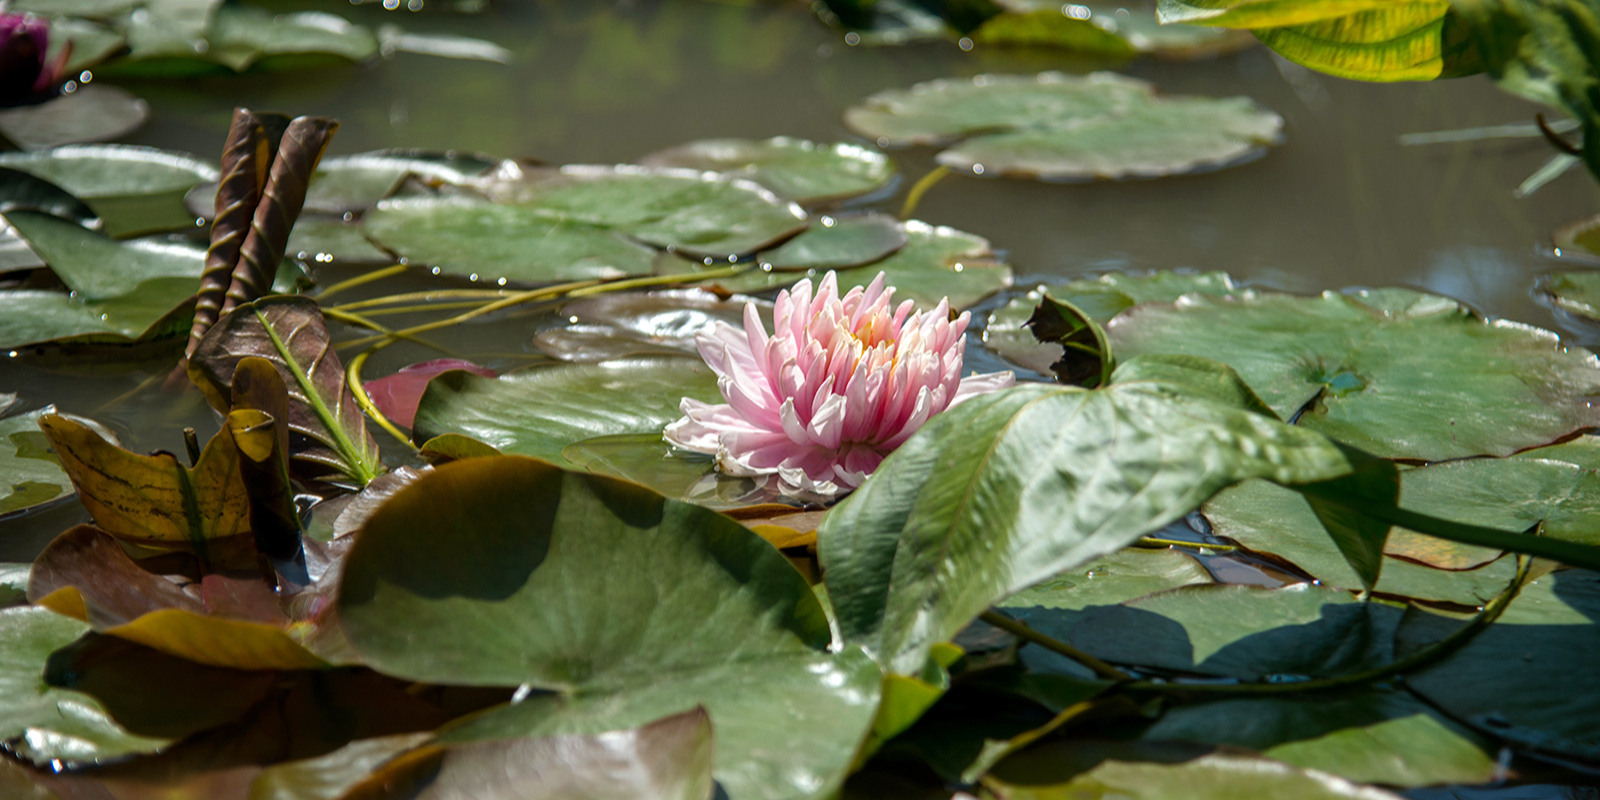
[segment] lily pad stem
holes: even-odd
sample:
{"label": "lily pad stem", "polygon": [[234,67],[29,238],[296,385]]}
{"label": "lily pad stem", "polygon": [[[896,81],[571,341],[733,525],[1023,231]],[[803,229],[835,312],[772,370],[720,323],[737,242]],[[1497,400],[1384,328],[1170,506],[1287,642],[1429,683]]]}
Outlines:
{"label": "lily pad stem", "polygon": [[1232,545],[1214,544],[1199,542],[1151,537],[1142,537],[1134,542],[1134,546],[1149,548],[1183,547],[1209,550],[1217,552],[1232,552],[1238,548]]}
{"label": "lily pad stem", "polygon": [[398,331],[394,331],[362,315],[336,311],[329,309],[324,309],[324,315],[329,318],[343,323],[368,329],[399,339],[403,339],[437,351],[449,356],[455,356],[454,352],[442,346],[413,335],[408,335]]}
{"label": "lily pad stem", "polygon": [[1094,672],[1100,677],[1118,681],[1131,681],[1132,676],[1089,654],[1053,638],[1038,632],[1018,621],[992,611],[986,611],[978,618],[986,623],[1027,641],[1076,661]]}
{"label": "lily pad stem", "polygon": [[409,267],[403,264],[399,264],[363,274],[331,285],[325,289],[317,296],[319,300],[323,300],[335,294],[405,272]]}
{"label": "lily pad stem", "polygon": [[395,439],[404,444],[415,452],[417,448],[412,444],[410,436],[402,431],[381,412],[365,390],[361,377],[361,370],[369,357],[389,344],[393,343],[397,339],[388,339],[365,350],[351,360],[346,371],[346,383],[359,407],[378,425]]}
{"label": "lily pad stem", "polygon": [[405,293],[380,297],[333,306],[334,310],[349,312],[380,306],[440,299],[452,299],[463,298],[490,301],[518,294],[512,290],[483,290],[461,289],[459,290],[434,290]]}
{"label": "lily pad stem", "polygon": [[937,166],[918,181],[909,191],[898,216],[903,220],[911,219],[924,194],[945,177],[951,174],[950,170],[942,166]]}
{"label": "lily pad stem", "polygon": [[1277,683],[1245,683],[1227,684],[1205,683],[1164,683],[1141,681],[1125,684],[1121,688],[1128,690],[1180,695],[1195,694],[1235,694],[1254,695],[1304,692],[1367,684],[1416,670],[1441,660],[1465,645],[1472,637],[1495,621],[1516,597],[1529,575],[1532,559],[1519,556],[1517,573],[1505,589],[1483,607],[1468,623],[1437,642],[1409,656],[1382,666],[1354,673],[1323,679]]}

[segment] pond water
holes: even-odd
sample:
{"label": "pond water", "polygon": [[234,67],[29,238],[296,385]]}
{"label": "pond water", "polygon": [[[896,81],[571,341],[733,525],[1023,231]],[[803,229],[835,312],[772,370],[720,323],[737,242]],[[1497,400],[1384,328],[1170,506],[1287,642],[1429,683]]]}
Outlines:
{"label": "pond water", "polygon": [[[962,48],[945,42],[894,48],[848,46],[800,3],[505,1],[476,16],[384,9],[377,2],[341,7],[339,13],[372,26],[388,23],[490,40],[515,54],[509,65],[401,54],[363,66],[237,78],[125,83],[151,105],[151,122],[124,140],[216,158],[234,106],[332,116],[343,122],[330,154],[389,148],[451,149],[564,163],[616,163],[697,138],[791,135],[821,141],[859,140],[841,122],[842,111],[871,93],[939,77],[1112,69],[1150,81],[1165,93],[1249,96],[1284,117],[1286,142],[1252,163],[1209,174],[1136,182],[1071,185],[952,176],[937,184],[918,206],[916,217],[988,237],[1017,271],[1019,289],[1039,279],[1176,268],[1226,271],[1245,284],[1308,293],[1354,286],[1412,286],[1463,300],[1485,313],[1559,330],[1565,325],[1531,291],[1537,276],[1561,265],[1545,253],[1551,229],[1600,207],[1600,187],[1577,170],[1523,200],[1511,191],[1551,156],[1539,138],[1410,147],[1398,143],[1400,134],[1530,121],[1541,108],[1500,91],[1482,77],[1422,84],[1373,85],[1309,73],[1258,47],[1210,61],[1093,62],[1049,50]],[[19,392],[27,409],[49,402],[109,424],[132,450],[182,450],[181,428],[195,425],[203,442],[218,424],[196,392],[176,401],[146,375],[64,376],[0,364],[0,392]],[[522,313],[440,332],[437,342],[502,370],[542,359],[530,339],[547,316]],[[29,561],[50,538],[88,515],[74,502],[0,525],[0,561]],[[891,152],[901,176],[894,193],[865,203],[893,214],[910,185],[934,167],[932,148]],[[398,345],[373,358],[365,372],[375,377],[433,354]],[[444,279],[400,277],[346,294],[347,299],[443,285]],[[1272,583],[1275,573],[1224,560],[1233,582]],[[360,273],[328,267],[316,276],[325,285]],[[1572,341],[1591,345],[1600,338],[1573,327]],[[278,2],[273,7],[294,11],[326,4]],[[403,452],[374,431],[392,459]]]}

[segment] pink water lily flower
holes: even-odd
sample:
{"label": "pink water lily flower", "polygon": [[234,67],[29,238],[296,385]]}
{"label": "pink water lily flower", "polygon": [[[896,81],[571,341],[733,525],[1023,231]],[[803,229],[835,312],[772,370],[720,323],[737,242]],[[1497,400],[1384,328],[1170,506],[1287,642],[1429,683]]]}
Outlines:
{"label": "pink water lily flower", "polygon": [[913,300],[892,306],[893,288],[886,288],[882,272],[864,289],[857,286],[841,297],[834,272],[828,272],[814,290],[808,279],[779,294],[774,306],[774,331],[769,337],[754,303],[745,306],[743,331],[722,322],[696,336],[699,353],[716,374],[725,403],[712,405],[685,397],[679,408],[686,415],[666,428],[665,440],[682,449],[715,455],[720,471],[737,476],[777,476],[785,494],[830,497],[855,489],[896,448],[914,434],[931,417],[968,398],[1014,385],[1014,375],[1007,371],[961,378],[967,312],[952,320],[947,299],[928,312],[913,313]]}

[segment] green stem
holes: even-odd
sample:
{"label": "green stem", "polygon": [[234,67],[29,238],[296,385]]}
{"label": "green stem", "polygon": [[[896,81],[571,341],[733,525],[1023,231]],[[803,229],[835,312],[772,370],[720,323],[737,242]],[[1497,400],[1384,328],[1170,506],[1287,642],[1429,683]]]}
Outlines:
{"label": "green stem", "polygon": [[1181,547],[1211,550],[1217,552],[1231,552],[1237,550],[1237,547],[1232,545],[1216,544],[1150,537],[1142,537],[1133,543],[1133,546],[1151,548]]}
{"label": "green stem", "polygon": [[317,296],[319,301],[335,294],[405,272],[410,267],[402,264],[397,264],[336,283],[326,288]]}
{"label": "green stem", "polygon": [[1488,603],[1465,625],[1439,641],[1407,657],[1383,666],[1345,675],[1322,679],[1284,683],[1253,683],[1219,684],[1136,682],[1124,684],[1121,688],[1131,691],[1141,691],[1165,694],[1280,694],[1323,690],[1370,683],[1430,665],[1458,650],[1480,631],[1495,621],[1516,597],[1528,577],[1532,559],[1520,559],[1517,572],[1507,587]]}
{"label": "green stem", "polygon": [[1090,669],[1100,677],[1118,681],[1131,681],[1132,676],[1091,655],[1058,640],[1038,632],[1018,621],[992,611],[988,611],[978,616],[982,621],[1024,640],[1038,645],[1075,661]]}
{"label": "green stem", "polygon": [[268,319],[260,310],[256,308],[255,313],[278,354],[289,367],[289,371],[304,395],[308,404],[329,433],[333,447],[343,461],[354,473],[349,475],[364,486],[377,477],[378,472],[362,458],[361,450],[349,437],[343,428],[341,422],[326,405],[303,367],[297,362]]}
{"label": "green stem", "polygon": [[416,336],[393,330],[369,319],[367,315],[360,315],[328,309],[324,309],[324,316],[343,323],[376,331],[382,334],[396,338],[406,340],[451,356],[456,355],[451,350]]}
{"label": "green stem", "polygon": [[518,294],[512,290],[446,290],[440,289],[391,295],[353,302],[332,307],[333,310],[348,312],[379,306],[443,299],[469,298],[490,301]]}
{"label": "green stem", "polygon": [[931,188],[945,177],[952,174],[950,170],[942,166],[937,166],[918,181],[909,191],[900,211],[899,215],[902,220],[909,220],[919,205],[923,197]]}

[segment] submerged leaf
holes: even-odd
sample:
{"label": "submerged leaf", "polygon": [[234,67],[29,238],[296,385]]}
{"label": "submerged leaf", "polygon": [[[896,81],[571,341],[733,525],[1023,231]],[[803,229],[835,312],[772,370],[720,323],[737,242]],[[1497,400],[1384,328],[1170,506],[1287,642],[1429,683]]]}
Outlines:
{"label": "submerged leaf", "polygon": [[327,476],[330,472],[357,485],[365,485],[383,471],[375,441],[366,430],[365,419],[345,383],[345,374],[315,300],[292,296],[271,296],[240,306],[221,318],[205,335],[187,366],[192,380],[206,390],[208,397],[220,411],[229,407],[226,397],[239,361],[250,356],[264,358],[276,366],[289,391],[291,401],[287,426],[298,438],[291,438],[291,459],[313,476]]}
{"label": "submerged leaf", "polygon": [[732,799],[824,797],[841,783],[877,707],[879,672],[860,651],[826,652],[832,639],[826,615],[805,580],[769,544],[726,517],[614,480],[561,471],[532,459],[490,456],[446,464],[403,489],[369,520],[349,557],[337,612],[352,641],[375,668],[410,679],[545,690],[456,726],[437,741],[446,745],[558,733],[587,734],[627,728],[704,705],[717,732],[716,777]]}

